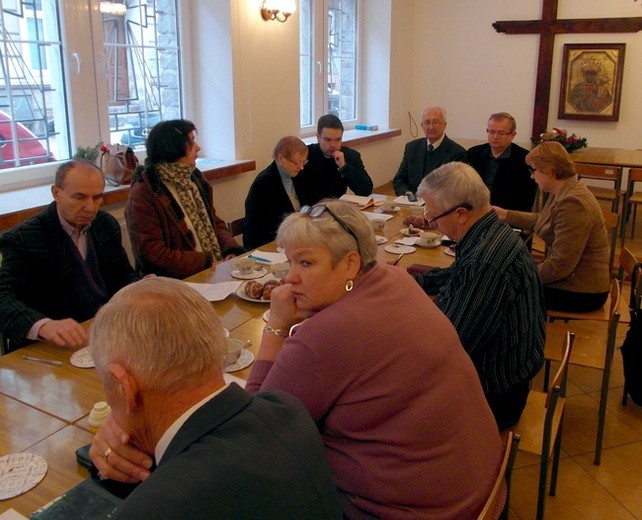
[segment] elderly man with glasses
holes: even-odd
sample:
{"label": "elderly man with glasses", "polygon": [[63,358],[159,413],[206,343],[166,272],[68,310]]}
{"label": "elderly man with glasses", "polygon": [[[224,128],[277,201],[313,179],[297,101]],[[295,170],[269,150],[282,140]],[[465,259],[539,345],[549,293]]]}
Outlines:
{"label": "elderly man with glasses", "polygon": [[526,402],[532,377],[539,371],[543,363],[543,350],[545,330],[545,312],[543,290],[534,261],[523,241],[490,207],[489,191],[475,171],[469,165],[459,162],[451,162],[439,168],[422,180],[417,193],[425,201],[425,216],[428,222],[456,242],[456,259],[452,266],[442,269],[430,269],[423,274],[412,274],[428,294],[436,296],[436,303],[453,324],[479,375],[486,398],[495,417],[499,429],[504,430],[517,424]]}
{"label": "elderly man with glasses", "polygon": [[535,198],[537,186],[531,178],[525,159],[528,151],[512,142],[516,135],[516,123],[514,118],[506,112],[491,114],[488,122],[486,131],[489,144],[483,144],[471,147],[465,155],[464,161],[472,166],[480,175],[491,193],[491,204],[504,208],[519,211],[531,211]]}
{"label": "elderly man with glasses", "polygon": [[446,112],[443,108],[436,106],[429,106],[422,111],[421,118],[421,126],[425,136],[411,141],[406,144],[402,161],[393,180],[393,187],[396,195],[402,195],[408,192],[415,193],[419,184],[424,177],[440,166],[451,161],[462,160],[466,152],[464,148],[449,138],[445,133],[447,125]]}

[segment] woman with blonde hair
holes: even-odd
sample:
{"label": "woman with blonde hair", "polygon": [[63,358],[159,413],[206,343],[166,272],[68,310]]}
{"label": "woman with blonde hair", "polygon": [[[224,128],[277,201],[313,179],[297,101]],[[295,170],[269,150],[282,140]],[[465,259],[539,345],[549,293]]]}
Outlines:
{"label": "woman with blonde hair", "polygon": [[549,141],[537,145],[526,157],[533,178],[541,191],[549,195],[540,213],[518,212],[495,207],[499,216],[513,226],[534,231],[546,244],[545,257],[536,265],[544,288],[547,308],[572,312],[588,312],[600,308],[607,299],[610,284],[609,261],[609,243],[603,213],[598,202],[586,185],[580,182],[575,172],[574,164],[568,153],[560,143]]}
{"label": "woman with blonde hair", "polygon": [[501,445],[495,421],[483,394],[477,374],[451,323],[409,275],[398,268],[376,262],[377,248],[370,223],[359,210],[336,200],[327,200],[287,217],[278,229],[277,241],[292,263],[283,285],[272,292],[270,317],[246,389],[251,392],[279,388],[301,399],[320,430],[346,518],[477,518],[492,486],[500,460]]}

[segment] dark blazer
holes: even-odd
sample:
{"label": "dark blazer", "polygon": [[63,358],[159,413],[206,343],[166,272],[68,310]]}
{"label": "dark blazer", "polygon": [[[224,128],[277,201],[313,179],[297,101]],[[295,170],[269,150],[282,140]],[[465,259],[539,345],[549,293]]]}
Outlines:
{"label": "dark blazer", "polygon": [[[213,262],[213,255],[209,252],[195,251],[196,244],[193,234],[187,225],[183,210],[160,180],[154,167],[150,166],[143,170],[137,169],[132,183],[125,211],[126,222],[138,270],[143,274],[153,273],[163,277],[184,278],[197,273],[211,266]],[[199,190],[220,246],[222,257],[231,254],[240,254],[246,251],[236,241],[228,230],[225,222],[217,216],[213,204],[213,189],[197,168],[192,174],[192,179]]]}
{"label": "dark blazer", "polygon": [[294,208],[284,188],[276,162],[274,161],[257,176],[251,186],[245,201],[245,216],[243,228],[243,240],[245,248],[251,250],[276,239],[276,233],[281,222],[286,215],[293,212]]}
{"label": "dark blazer", "polygon": [[406,144],[402,161],[396,174],[392,181],[394,190],[396,195],[402,195],[408,191],[415,193],[422,179],[429,173],[440,166],[452,161],[462,161],[467,151],[463,147],[446,136],[445,136],[439,147],[430,153],[427,150],[427,140],[425,137],[413,140]]}
{"label": "dark blazer", "polygon": [[294,179],[294,183],[301,205],[313,205],[325,198],[338,198],[345,194],[349,187],[356,195],[366,196],[372,193],[373,183],[366,170],[359,153],[354,149],[344,146],[340,149],[344,154],[346,164],[343,171],[339,171],[333,158],[326,158],[318,143],[308,145],[308,162],[305,167]]}
{"label": "dark blazer", "polygon": [[507,209],[519,211],[531,211],[535,200],[537,185],[530,177],[530,172],[524,160],[529,151],[511,142],[510,156],[505,158],[493,159],[489,144],[483,144],[472,147],[467,151],[464,161],[472,166],[482,177],[487,185],[485,177],[486,167],[491,160],[499,161],[498,168],[491,189],[491,204]]}
{"label": "dark blazer", "polygon": [[342,514],[319,433],[303,405],[295,398],[283,392],[271,391],[251,396],[234,383],[199,409],[182,425],[151,476],[134,490],[114,516],[117,520],[187,519],[194,520],[227,519],[342,519]]}
{"label": "dark blazer", "polygon": [[[60,224],[55,201],[43,211],[0,236],[0,251],[3,257],[0,269],[0,329],[12,348],[24,345],[27,332],[35,322],[45,317],[56,319],[72,318],[80,322],[91,318],[68,289],[76,273],[72,272],[73,266],[67,247],[70,238]],[[100,210],[88,230],[88,236],[92,241],[97,258],[99,271],[110,297],[124,286],[138,279],[129,262],[122,246],[120,226],[114,217]]]}

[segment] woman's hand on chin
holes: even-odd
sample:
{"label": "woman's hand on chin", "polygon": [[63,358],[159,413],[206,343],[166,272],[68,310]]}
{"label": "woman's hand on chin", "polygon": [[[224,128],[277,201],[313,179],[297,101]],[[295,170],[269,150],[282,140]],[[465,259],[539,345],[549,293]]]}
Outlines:
{"label": "woman's hand on chin", "polygon": [[294,325],[302,321],[312,314],[308,312],[299,310],[296,303],[292,290],[292,284],[286,284],[274,288],[271,295],[270,316],[269,322],[273,327],[281,329],[288,330]]}

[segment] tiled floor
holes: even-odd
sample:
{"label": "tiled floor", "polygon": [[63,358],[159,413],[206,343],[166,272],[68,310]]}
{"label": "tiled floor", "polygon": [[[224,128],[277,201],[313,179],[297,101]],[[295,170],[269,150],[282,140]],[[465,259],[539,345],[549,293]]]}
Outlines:
{"label": "tiled floor", "polygon": [[[545,516],[547,520],[565,519],[600,520],[642,520],[642,407],[635,405],[629,398],[629,404],[625,407],[620,404],[623,382],[622,357],[616,348],[609,393],[601,466],[593,465],[597,422],[597,415],[601,383],[601,371],[570,365],[562,448],[562,459],[560,463],[556,497],[546,496]],[[509,519],[535,519],[539,470],[538,459],[520,452],[515,462]],[[638,240],[632,241],[627,237],[626,245],[642,262],[642,221],[637,226]],[[618,335],[617,346],[621,345],[627,326],[621,326]],[[533,384],[541,388],[541,374]]]}

